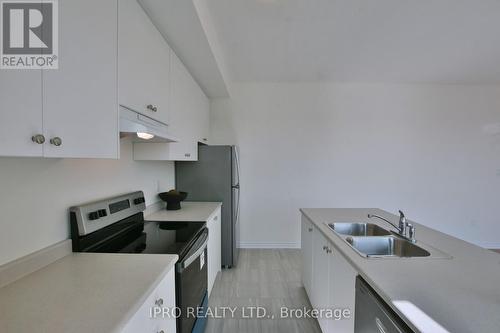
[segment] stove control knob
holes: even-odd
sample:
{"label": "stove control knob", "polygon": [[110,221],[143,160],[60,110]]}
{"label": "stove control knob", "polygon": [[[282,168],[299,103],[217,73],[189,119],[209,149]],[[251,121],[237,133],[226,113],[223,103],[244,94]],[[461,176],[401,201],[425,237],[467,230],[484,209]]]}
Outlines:
{"label": "stove control knob", "polygon": [[137,205],[138,205],[145,202],[145,198],[143,197],[138,198],[134,199],[134,204]]}
{"label": "stove control knob", "polygon": [[96,220],[99,219],[99,215],[98,211],[94,211],[96,212],[92,212],[88,214],[88,219],[92,221],[92,220]]}

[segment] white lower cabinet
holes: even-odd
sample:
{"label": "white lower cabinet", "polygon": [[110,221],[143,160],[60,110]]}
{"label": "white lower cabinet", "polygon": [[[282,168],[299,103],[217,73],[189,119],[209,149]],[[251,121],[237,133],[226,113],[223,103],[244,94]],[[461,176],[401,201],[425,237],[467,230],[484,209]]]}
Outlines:
{"label": "white lower cabinet", "polygon": [[329,302],[328,300],[329,307],[343,312],[348,311],[350,316],[346,316],[339,320],[328,320],[326,332],[341,332],[350,333],[354,332],[355,292],[355,284],[357,272],[337,250],[332,245],[328,245],[331,250],[329,254]]}
{"label": "white lower cabinet", "polygon": [[308,295],[311,295],[312,285],[313,254],[313,236],[314,228],[311,222],[307,218],[303,216],[301,226],[301,237],[302,259],[302,279],[304,287]]}
{"label": "white lower cabinet", "polygon": [[[323,333],[354,333],[354,327],[355,279],[356,281],[357,272],[337,250],[327,238],[303,215],[302,220],[301,235],[302,239],[301,244],[302,248],[303,268],[302,277],[305,288],[313,308],[320,310],[327,309],[334,311],[334,318],[327,318],[325,317],[317,319]],[[343,316],[340,318],[335,318],[342,313],[349,316]]]}
{"label": "white lower cabinet", "polygon": [[176,320],[173,316],[171,317],[159,315],[155,318],[151,316],[151,309],[157,306],[170,310],[174,309],[176,305],[175,300],[175,266],[171,269],[157,287],[146,300],[140,308],[133,316],[122,331],[122,333],[156,333],[160,332],[169,333],[176,333]]}
{"label": "white lower cabinet", "polygon": [[[329,308],[329,289],[330,285],[329,280],[329,266],[330,258],[326,250],[329,243],[328,242],[321,232],[317,231],[313,235],[313,260],[312,283],[312,288],[310,298],[313,307],[319,310]],[[328,321],[323,318],[319,318],[318,321],[323,332],[328,332]]]}
{"label": "white lower cabinet", "polygon": [[218,274],[221,270],[222,265],[221,260],[221,208],[218,208],[216,212],[207,222],[207,226],[209,230],[208,253],[208,294],[210,297],[210,294]]}

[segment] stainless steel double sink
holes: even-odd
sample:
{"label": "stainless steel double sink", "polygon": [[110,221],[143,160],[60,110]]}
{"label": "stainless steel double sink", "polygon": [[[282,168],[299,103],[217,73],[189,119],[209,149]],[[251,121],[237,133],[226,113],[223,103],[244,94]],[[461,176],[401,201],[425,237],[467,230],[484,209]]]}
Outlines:
{"label": "stainless steel double sink", "polygon": [[449,258],[449,256],[440,251],[419,242],[414,243],[403,238],[394,233],[387,230],[375,224],[369,223],[332,223],[328,224],[329,228],[340,237],[346,241],[357,253],[366,258],[404,258],[421,257],[444,258]]}

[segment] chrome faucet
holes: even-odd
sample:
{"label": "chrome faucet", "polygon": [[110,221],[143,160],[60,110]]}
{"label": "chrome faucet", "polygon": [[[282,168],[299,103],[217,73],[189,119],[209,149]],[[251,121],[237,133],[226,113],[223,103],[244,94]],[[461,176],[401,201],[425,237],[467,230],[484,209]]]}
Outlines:
{"label": "chrome faucet", "polygon": [[407,228],[408,224],[406,220],[405,214],[400,210],[399,211],[400,216],[399,221],[399,233],[404,236],[406,237],[407,235]]}
{"label": "chrome faucet", "polygon": [[[414,226],[408,223],[404,214],[400,209],[399,211],[400,216],[399,220],[399,224],[397,225],[393,223],[387,219],[381,216],[374,214],[368,214],[368,218],[377,218],[388,223],[398,230],[399,235],[413,242],[415,242],[415,230]],[[409,236],[407,233],[408,229],[409,231]]]}

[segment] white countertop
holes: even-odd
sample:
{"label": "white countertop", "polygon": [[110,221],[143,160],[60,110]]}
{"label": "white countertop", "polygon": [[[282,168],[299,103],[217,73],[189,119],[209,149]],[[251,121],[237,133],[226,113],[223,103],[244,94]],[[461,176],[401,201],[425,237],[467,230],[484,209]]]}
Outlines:
{"label": "white countertop", "polygon": [[[500,255],[411,221],[415,227],[417,243],[422,242],[446,253],[453,257],[450,259],[412,258],[394,259],[396,258],[369,259],[362,257],[356,252],[342,239],[331,231],[325,223],[340,222],[368,222],[377,224],[386,229],[391,229],[389,225],[367,217],[367,213],[378,214],[397,222],[399,217],[378,209],[342,209],[326,208],[324,209],[300,209],[302,211],[358,271],[359,273],[414,331],[430,333],[443,332],[436,329],[426,329],[433,321],[451,333],[468,332],[473,333],[500,332]],[[422,315],[430,317],[422,321]]]}
{"label": "white countertop", "polygon": [[178,255],[73,253],[47,266],[0,289],[0,333],[92,333],[120,332],[123,327],[174,265],[178,258]]}
{"label": "white countertop", "polygon": [[150,221],[181,222],[198,222],[207,221],[211,216],[218,208],[222,206],[222,202],[181,202],[181,210],[170,210],[163,209],[154,213],[145,216],[145,220]]}

